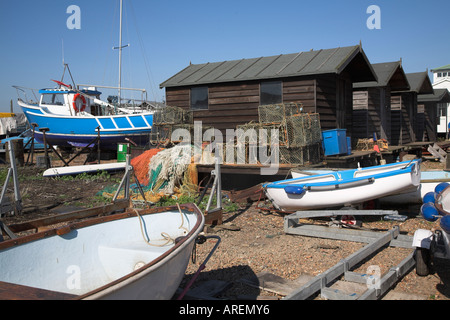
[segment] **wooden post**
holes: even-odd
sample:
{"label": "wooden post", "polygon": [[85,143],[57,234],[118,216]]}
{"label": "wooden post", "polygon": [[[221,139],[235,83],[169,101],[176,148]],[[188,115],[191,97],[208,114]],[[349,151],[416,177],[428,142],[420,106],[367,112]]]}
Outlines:
{"label": "wooden post", "polygon": [[44,149],[45,155],[45,160],[47,170],[49,167],[50,169],[50,164],[48,156],[47,144],[46,139],[46,131],[49,131],[49,128],[43,127],[44,128],[39,128],[39,132],[40,130],[43,134]]}

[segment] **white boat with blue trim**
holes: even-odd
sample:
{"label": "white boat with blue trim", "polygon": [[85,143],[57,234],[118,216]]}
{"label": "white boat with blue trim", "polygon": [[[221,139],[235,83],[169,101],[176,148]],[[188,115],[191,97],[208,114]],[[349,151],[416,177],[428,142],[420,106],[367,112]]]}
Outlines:
{"label": "white boat with blue trim", "polygon": [[[450,172],[443,170],[423,170],[422,168],[421,173],[420,185],[412,187],[399,193],[394,194],[379,198],[380,204],[392,205],[417,204],[421,204],[424,196],[429,192],[433,192],[436,186],[444,182],[450,182]],[[291,172],[292,177],[295,178],[323,174],[335,171],[341,170],[343,169],[327,168],[311,168],[307,169],[293,169]]]}
{"label": "white boat with blue trim", "polygon": [[[43,136],[42,129],[46,129],[45,137],[47,142],[55,146],[78,147],[95,146],[94,141],[100,135],[100,149],[116,149],[118,143],[127,142],[127,138],[137,145],[144,146],[148,143],[153,121],[153,111],[133,113],[135,111],[122,107],[121,90],[136,90],[122,88],[121,77],[122,65],[122,49],[129,45],[122,46],[122,13],[123,1],[120,0],[120,21],[119,46],[114,49],[119,49],[119,77],[117,105],[100,100],[100,93],[94,86],[79,90],[73,80],[73,87],[60,81],[52,80],[59,84],[59,88],[43,89],[39,91],[41,95],[39,102],[32,103],[19,99],[18,103],[30,123],[38,125],[34,132],[36,140],[43,143]],[[64,64],[64,75],[68,65]],[[15,86],[19,90],[24,91],[23,88]]]}
{"label": "white boat with blue trim", "polygon": [[124,108],[119,108],[109,103],[100,100],[100,92],[93,88],[77,89],[56,80],[60,87],[38,90],[41,95],[39,102],[32,104],[19,99],[18,103],[30,124],[36,123],[37,127],[34,131],[36,141],[43,142],[43,133],[38,129],[47,128],[46,141],[53,145],[71,147],[84,147],[88,145],[94,146],[93,142],[100,135],[100,145],[102,149],[116,149],[118,143],[125,143],[129,139],[138,145],[143,146],[148,143],[153,123],[153,111],[134,113]]}
{"label": "white boat with blue trim", "polygon": [[336,171],[331,171],[326,173],[301,177],[263,184],[267,198],[272,201],[275,208],[286,211],[307,210],[314,209],[339,207],[360,204],[367,201],[393,194],[399,193],[420,184],[421,175],[419,158],[414,160],[369,167]]}

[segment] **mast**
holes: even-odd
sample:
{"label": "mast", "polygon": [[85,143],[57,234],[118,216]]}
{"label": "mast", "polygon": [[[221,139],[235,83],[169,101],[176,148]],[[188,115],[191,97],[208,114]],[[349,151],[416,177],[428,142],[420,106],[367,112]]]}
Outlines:
{"label": "mast", "polygon": [[119,46],[117,47],[112,48],[115,49],[119,49],[119,74],[118,93],[118,102],[120,106],[121,96],[121,83],[122,55],[122,49],[129,46],[129,45],[122,46],[122,24],[123,4],[123,0],[120,0],[120,12],[119,39]]}
{"label": "mast", "polygon": [[123,0],[120,0],[120,22],[119,41],[119,81],[118,88],[119,86],[118,93],[118,102],[120,106],[121,98],[121,73],[122,53],[122,16]]}

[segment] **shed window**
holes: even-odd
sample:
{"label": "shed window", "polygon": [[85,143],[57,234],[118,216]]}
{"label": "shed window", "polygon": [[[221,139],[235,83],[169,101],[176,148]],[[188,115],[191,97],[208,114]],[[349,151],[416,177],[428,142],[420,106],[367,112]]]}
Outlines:
{"label": "shed window", "polygon": [[438,117],[446,117],[447,115],[447,103],[439,103],[437,104],[438,108]]}
{"label": "shed window", "polygon": [[260,85],[260,104],[263,105],[282,103],[282,82],[280,81],[272,81],[268,82],[262,82]]}
{"label": "shed window", "polygon": [[208,87],[194,87],[196,88],[191,88],[191,93],[190,97],[191,107],[192,110],[203,110],[208,109]]}

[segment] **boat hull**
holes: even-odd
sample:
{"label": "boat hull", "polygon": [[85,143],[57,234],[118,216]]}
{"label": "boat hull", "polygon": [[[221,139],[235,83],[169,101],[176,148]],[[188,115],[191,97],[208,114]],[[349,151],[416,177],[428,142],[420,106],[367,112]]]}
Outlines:
{"label": "boat hull", "polygon": [[[194,205],[183,205],[181,212],[175,207],[142,210],[139,214],[131,212],[87,220],[62,229],[56,229],[0,243],[0,262],[2,270],[0,281],[15,284],[23,290],[24,286],[57,292],[76,299],[171,299],[179,286],[184,276],[195,241],[204,224],[204,216]],[[169,244],[167,238],[162,237],[162,233],[169,235],[171,239],[177,239],[174,244]],[[145,241],[148,236],[151,245]]]}
{"label": "boat hull", "polygon": [[36,123],[35,138],[39,142],[43,143],[43,133],[39,131],[39,128],[47,128],[50,130],[45,133],[46,141],[53,145],[69,147],[84,147],[90,144],[91,148],[95,145],[93,142],[98,136],[97,128],[99,128],[100,138],[100,145],[102,149],[110,149],[115,150],[118,143],[125,143],[127,138],[130,139],[139,146],[144,146],[149,143],[153,120],[153,113],[125,114],[121,115],[101,116],[66,116],[46,113],[44,109],[38,106],[29,105],[19,101],[19,103],[29,123]]}
{"label": "boat hull", "polygon": [[53,167],[48,169],[43,172],[43,177],[55,177],[67,175],[75,175],[85,173],[95,173],[103,171],[111,172],[117,171],[121,171],[126,169],[126,162],[118,162],[114,163],[98,164],[85,165],[73,166],[57,167]]}
{"label": "boat hull", "polygon": [[401,192],[410,188],[419,186],[420,182],[420,162],[418,161],[400,163],[350,170],[337,171],[316,175],[290,179],[267,184],[263,185],[266,195],[272,202],[277,209],[288,211],[304,210],[326,208],[340,207],[354,204],[358,204],[392,194]]}
{"label": "boat hull", "polygon": [[[450,172],[441,170],[431,170],[423,171],[422,169],[421,174],[420,185],[412,187],[392,195],[385,196],[378,199],[381,205],[394,205],[417,204],[422,204],[422,200],[425,195],[430,192],[434,192],[435,187],[442,182],[450,182]],[[316,174],[323,174],[335,171],[338,169],[329,169],[323,168],[325,169],[297,170],[292,170],[292,177],[296,178],[308,176]]]}

